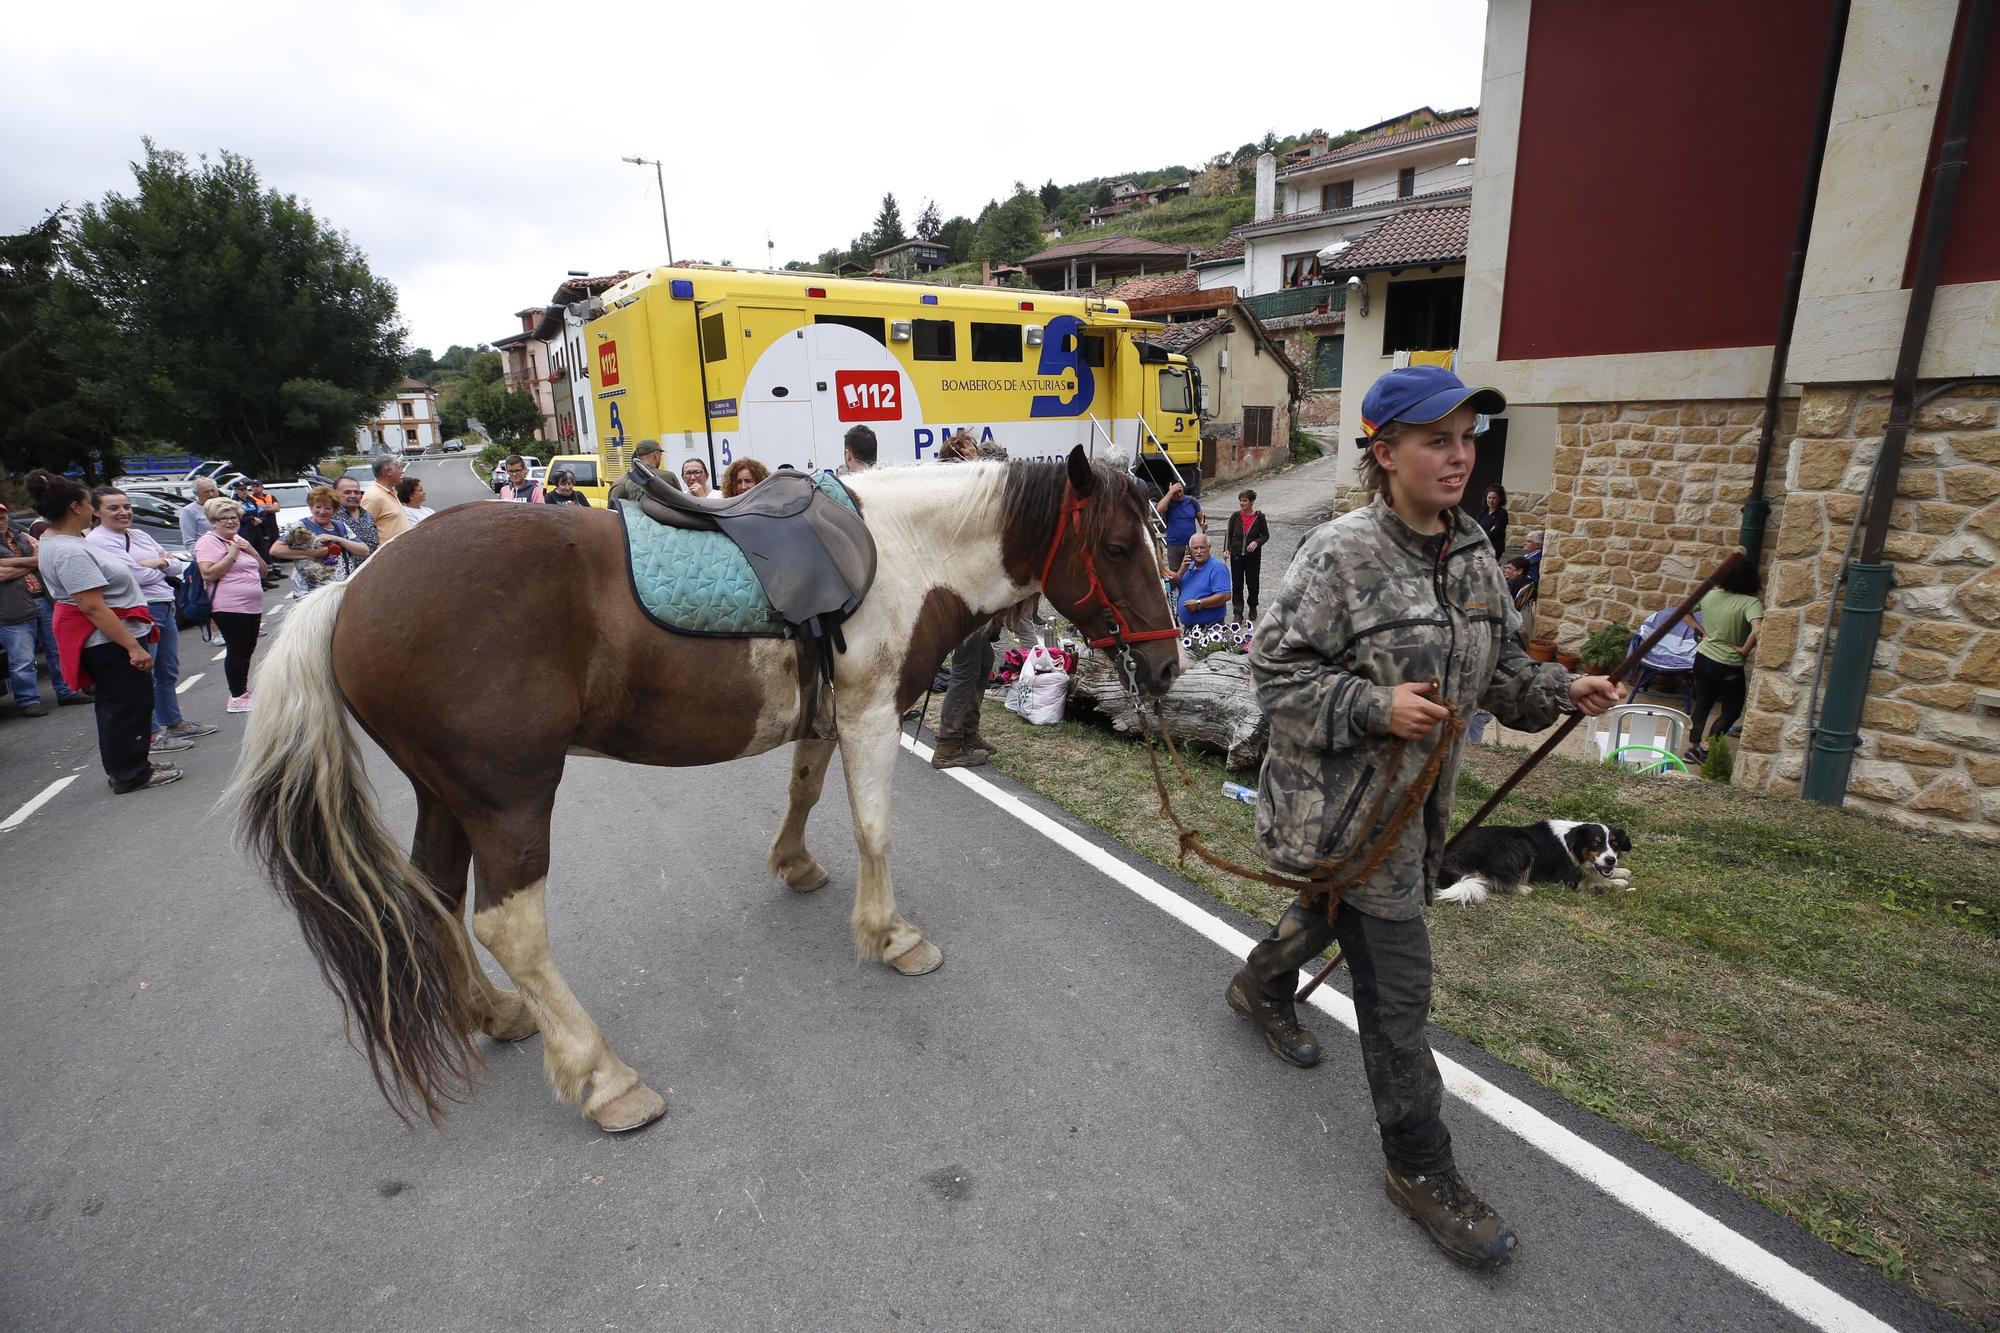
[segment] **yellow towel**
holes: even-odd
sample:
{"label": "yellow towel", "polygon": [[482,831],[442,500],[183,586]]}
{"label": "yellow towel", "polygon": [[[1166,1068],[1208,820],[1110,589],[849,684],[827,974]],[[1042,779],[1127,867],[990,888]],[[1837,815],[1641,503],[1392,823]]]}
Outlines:
{"label": "yellow towel", "polygon": [[1441,350],[1410,350],[1408,364],[1415,366],[1422,365],[1440,367],[1449,370],[1454,368],[1456,349],[1443,349]]}

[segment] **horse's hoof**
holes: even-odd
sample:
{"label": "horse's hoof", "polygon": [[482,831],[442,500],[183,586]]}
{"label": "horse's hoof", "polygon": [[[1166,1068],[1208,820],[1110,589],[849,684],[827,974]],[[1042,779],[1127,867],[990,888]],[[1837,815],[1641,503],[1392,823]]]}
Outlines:
{"label": "horse's hoof", "polygon": [[903,953],[887,960],[894,969],[906,976],[917,976],[927,974],[938,969],[943,963],[942,951],[928,940],[919,940],[919,942]]}
{"label": "horse's hoof", "polygon": [[485,1030],[488,1036],[497,1042],[511,1044],[523,1041],[537,1034],[539,1029],[531,1014],[525,1011],[516,1019],[497,1023]]}
{"label": "horse's hoof", "polygon": [[788,888],[797,893],[810,893],[826,885],[830,879],[829,873],[815,861],[804,872],[799,880],[785,879]]}
{"label": "horse's hoof", "polygon": [[666,1100],[641,1081],[610,1102],[589,1112],[590,1117],[606,1132],[621,1133],[639,1129],[661,1118],[666,1112]]}

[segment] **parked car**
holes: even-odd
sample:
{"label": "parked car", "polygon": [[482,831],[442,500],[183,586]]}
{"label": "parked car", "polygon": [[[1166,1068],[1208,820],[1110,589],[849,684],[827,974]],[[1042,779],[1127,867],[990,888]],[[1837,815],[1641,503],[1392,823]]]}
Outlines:
{"label": "parked car", "polygon": [[444,453],[459,453],[466,451],[466,445],[464,439],[454,438],[443,442],[442,449]]}

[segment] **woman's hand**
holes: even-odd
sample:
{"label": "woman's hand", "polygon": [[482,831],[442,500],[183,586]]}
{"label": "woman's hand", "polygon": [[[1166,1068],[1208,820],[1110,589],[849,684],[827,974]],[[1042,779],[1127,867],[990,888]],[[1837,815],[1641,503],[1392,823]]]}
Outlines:
{"label": "woman's hand", "polygon": [[142,672],[150,673],[153,667],[153,657],[148,651],[143,642],[135,640],[132,646],[128,651],[128,660],[133,667]]}
{"label": "woman's hand", "polygon": [[1449,710],[1425,697],[1435,692],[1437,686],[1431,682],[1398,684],[1394,689],[1389,729],[1392,735],[1405,740],[1421,740],[1435,731],[1439,723],[1449,716]]}
{"label": "woman's hand", "polygon": [[164,556],[147,559],[143,559],[138,562],[142,567],[157,570],[167,570],[170,563]]}
{"label": "woman's hand", "polygon": [[1587,716],[1599,716],[1624,700],[1629,692],[1625,684],[1612,682],[1608,676],[1593,675],[1577,677],[1572,681],[1568,696],[1579,712]]}

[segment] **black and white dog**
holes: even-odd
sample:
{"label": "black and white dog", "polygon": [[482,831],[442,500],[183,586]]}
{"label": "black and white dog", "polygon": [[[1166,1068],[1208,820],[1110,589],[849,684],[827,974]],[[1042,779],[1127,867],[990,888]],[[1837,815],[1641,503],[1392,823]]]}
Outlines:
{"label": "black and white dog", "polygon": [[1549,820],[1526,826],[1483,826],[1470,833],[1445,859],[1440,876],[1445,886],[1436,899],[1469,905],[1482,902],[1493,892],[1528,894],[1535,882],[1556,882],[1575,890],[1586,877],[1629,890],[1630,868],[1619,865],[1619,853],[1631,851],[1631,842],[1624,828],[1604,824]]}

